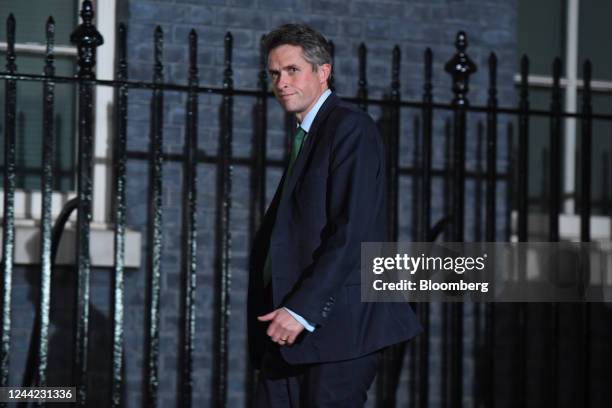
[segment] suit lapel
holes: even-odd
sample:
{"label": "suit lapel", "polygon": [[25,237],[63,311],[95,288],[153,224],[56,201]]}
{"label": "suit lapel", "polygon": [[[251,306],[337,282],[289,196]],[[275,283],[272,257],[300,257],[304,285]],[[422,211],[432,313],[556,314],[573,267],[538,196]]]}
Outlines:
{"label": "suit lapel", "polygon": [[294,190],[297,181],[302,173],[310,155],[317,138],[317,130],[320,124],[328,115],[331,111],[340,101],[340,100],[333,92],[325,101],[317,113],[308,133],[306,139],[303,144],[300,152],[296,160],[285,190],[282,195],[288,194]]}

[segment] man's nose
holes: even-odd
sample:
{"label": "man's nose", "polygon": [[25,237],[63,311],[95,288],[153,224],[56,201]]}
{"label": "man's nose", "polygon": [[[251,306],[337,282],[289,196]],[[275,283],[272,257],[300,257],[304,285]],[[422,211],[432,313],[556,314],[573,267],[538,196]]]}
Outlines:
{"label": "man's nose", "polygon": [[277,86],[278,88],[282,88],[286,87],[288,83],[287,79],[288,79],[287,75],[281,72],[278,77],[277,82]]}

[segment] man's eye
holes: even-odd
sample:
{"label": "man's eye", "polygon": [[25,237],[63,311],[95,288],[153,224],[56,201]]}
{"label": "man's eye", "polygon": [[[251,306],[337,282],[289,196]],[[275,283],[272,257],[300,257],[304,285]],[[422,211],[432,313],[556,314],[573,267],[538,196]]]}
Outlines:
{"label": "man's eye", "polygon": [[289,71],[290,73],[294,73],[298,72],[298,69],[296,67],[291,67],[290,69],[289,67]]}

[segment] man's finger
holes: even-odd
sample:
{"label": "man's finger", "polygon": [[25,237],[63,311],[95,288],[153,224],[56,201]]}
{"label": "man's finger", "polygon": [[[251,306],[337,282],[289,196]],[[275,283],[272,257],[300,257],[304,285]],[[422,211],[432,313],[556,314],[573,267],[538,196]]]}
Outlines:
{"label": "man's finger", "polygon": [[256,318],[260,321],[268,321],[273,320],[277,313],[277,310],[275,310],[267,314],[260,316],[259,316]]}

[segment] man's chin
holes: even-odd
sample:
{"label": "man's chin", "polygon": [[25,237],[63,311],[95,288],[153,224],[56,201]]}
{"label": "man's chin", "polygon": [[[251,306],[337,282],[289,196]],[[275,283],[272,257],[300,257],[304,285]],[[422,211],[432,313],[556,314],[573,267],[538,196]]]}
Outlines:
{"label": "man's chin", "polygon": [[286,113],[291,113],[291,114],[295,113],[299,111],[296,107],[291,104],[287,104],[281,103],[281,106]]}

